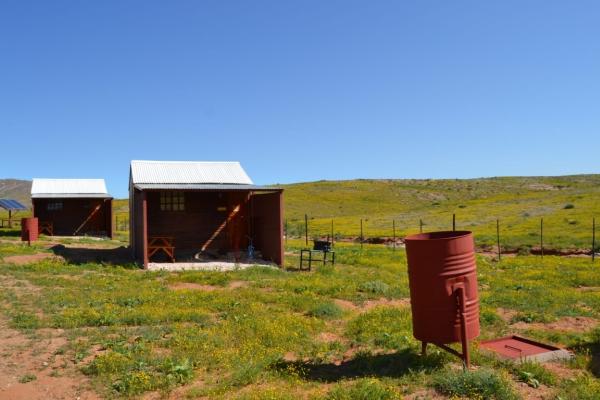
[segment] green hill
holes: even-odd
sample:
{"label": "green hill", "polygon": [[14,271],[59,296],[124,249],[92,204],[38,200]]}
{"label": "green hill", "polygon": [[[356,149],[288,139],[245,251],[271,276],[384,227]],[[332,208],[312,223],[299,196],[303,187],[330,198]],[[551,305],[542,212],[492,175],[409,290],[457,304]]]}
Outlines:
{"label": "green hill", "polygon": [[0,198],[4,198],[15,199],[19,201],[25,205],[30,206],[31,204],[30,198],[31,186],[32,182],[27,180],[7,179],[0,179]]}
{"label": "green hill", "polygon": [[395,220],[398,236],[419,232],[419,220],[423,221],[425,230],[452,229],[452,214],[456,213],[457,229],[473,230],[480,245],[492,245],[495,241],[496,219],[500,219],[503,245],[513,248],[538,246],[539,240],[540,218],[544,218],[545,246],[557,248],[589,248],[591,244],[591,232],[592,218],[600,213],[600,175],[578,175],[557,177],[510,177],[460,180],[371,180],[323,181],[285,185],[285,202],[288,230],[291,235],[302,235],[305,213],[310,217],[309,232],[316,235],[325,235],[330,232],[332,218],[336,235],[357,237],[360,233],[360,219],[363,219],[365,237],[392,236],[392,220]]}

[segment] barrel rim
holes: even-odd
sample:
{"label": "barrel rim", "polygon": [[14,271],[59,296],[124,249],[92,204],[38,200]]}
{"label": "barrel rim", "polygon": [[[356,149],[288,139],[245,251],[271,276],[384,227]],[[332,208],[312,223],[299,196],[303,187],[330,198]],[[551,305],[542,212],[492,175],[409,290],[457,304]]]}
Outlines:
{"label": "barrel rim", "polygon": [[[468,231],[436,231],[420,233],[407,236],[404,240],[407,242],[414,241],[414,242],[437,241],[446,241],[458,239],[466,237],[472,235],[472,231]],[[437,237],[432,237],[434,235]]]}

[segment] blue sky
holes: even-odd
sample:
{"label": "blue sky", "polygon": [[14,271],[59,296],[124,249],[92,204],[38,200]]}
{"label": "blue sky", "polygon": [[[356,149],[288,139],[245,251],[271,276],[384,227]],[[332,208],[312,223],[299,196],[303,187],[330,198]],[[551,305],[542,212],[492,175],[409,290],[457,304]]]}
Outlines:
{"label": "blue sky", "polygon": [[600,3],[593,1],[281,1],[29,1],[4,1],[0,6],[0,172],[0,177],[105,177],[112,195],[126,196],[128,167],[130,159],[193,160],[239,160],[257,184],[280,183],[326,179],[375,178],[445,178],[514,175],[550,175],[599,172],[600,122]]}

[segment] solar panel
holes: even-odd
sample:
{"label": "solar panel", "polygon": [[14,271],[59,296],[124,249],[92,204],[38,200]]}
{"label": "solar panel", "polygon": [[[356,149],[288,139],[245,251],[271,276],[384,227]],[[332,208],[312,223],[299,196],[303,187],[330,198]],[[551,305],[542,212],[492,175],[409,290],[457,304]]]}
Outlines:
{"label": "solar panel", "polygon": [[28,208],[16,200],[10,199],[0,199],[0,207],[6,209],[6,210],[17,211],[24,211]]}

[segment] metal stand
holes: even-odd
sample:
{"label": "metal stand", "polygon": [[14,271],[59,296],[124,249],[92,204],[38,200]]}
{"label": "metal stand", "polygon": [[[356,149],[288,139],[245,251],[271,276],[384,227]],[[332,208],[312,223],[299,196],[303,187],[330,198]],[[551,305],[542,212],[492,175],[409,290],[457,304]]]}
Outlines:
{"label": "metal stand", "polygon": [[[308,271],[311,271],[313,262],[322,262],[322,265],[325,265],[329,263],[333,266],[335,263],[335,252],[333,251],[316,250],[308,249],[302,249],[300,253],[300,269],[303,270],[306,263],[308,267]],[[320,255],[323,257],[318,257]]]}
{"label": "metal stand", "polygon": [[[459,352],[444,344],[438,343],[431,343],[436,346],[462,359],[464,369],[470,369],[470,357],[467,334],[466,307],[466,297],[464,285],[463,283],[459,283],[454,286],[454,293],[456,297],[457,307],[460,313],[461,331],[461,337],[462,353]],[[421,353],[424,357],[427,353],[427,348],[428,342],[422,342]]]}

